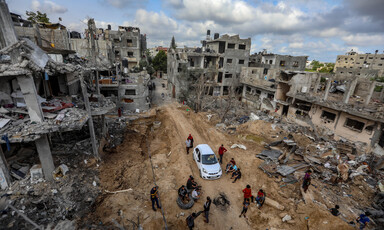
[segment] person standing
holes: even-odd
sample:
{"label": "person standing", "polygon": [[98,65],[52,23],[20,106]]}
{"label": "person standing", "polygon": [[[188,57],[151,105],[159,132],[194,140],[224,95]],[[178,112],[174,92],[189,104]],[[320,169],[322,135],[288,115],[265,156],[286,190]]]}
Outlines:
{"label": "person standing", "polygon": [[188,141],[188,139],[191,140],[191,148],[193,148],[194,140],[192,136],[191,135],[190,133],[187,139]]}
{"label": "person standing", "polygon": [[205,223],[209,223],[209,214],[211,203],[211,199],[208,195],[207,200],[204,205],[204,215],[206,219],[204,221]]}
{"label": "person standing", "polygon": [[243,204],[243,208],[241,213],[239,217],[242,217],[240,216],[244,215],[244,218],[248,218],[246,217],[246,213],[248,209],[250,203],[249,198],[245,200]]}
{"label": "person standing", "polygon": [[186,149],[188,155],[189,153],[189,149],[192,148],[192,143],[191,139],[187,139],[186,142]]}
{"label": "person standing", "polygon": [[194,221],[202,212],[203,211],[199,211],[197,214],[194,212],[186,218],[186,222],[189,229],[192,230],[194,226]]}
{"label": "person standing", "polygon": [[303,184],[302,186],[305,193],[306,193],[311,183],[311,175],[312,171],[311,170],[307,170],[303,180]]}
{"label": "person standing", "polygon": [[157,210],[154,205],[155,205],[156,202],[157,208],[161,208],[159,204],[158,197],[158,186],[156,186],[152,188],[150,194],[151,192],[151,195],[152,207],[154,211],[158,211]]}
{"label": "person standing", "polygon": [[227,149],[224,148],[223,143],[219,148],[218,152],[219,154],[220,160],[219,158],[220,164],[222,164],[223,155],[226,151],[227,153]]}
{"label": "person standing", "polygon": [[245,189],[242,190],[242,191],[244,194],[244,201],[247,199],[252,199],[252,203],[253,201],[253,199],[251,187],[250,185],[247,185]]}

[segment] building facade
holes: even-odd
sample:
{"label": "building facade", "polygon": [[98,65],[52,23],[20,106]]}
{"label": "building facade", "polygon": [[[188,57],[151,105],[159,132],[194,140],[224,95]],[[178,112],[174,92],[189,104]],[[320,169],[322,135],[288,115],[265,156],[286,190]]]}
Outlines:
{"label": "building facade", "polygon": [[215,96],[219,96],[228,95],[231,90],[235,90],[239,85],[239,78],[241,71],[241,67],[248,66],[251,44],[251,38],[242,39],[237,35],[232,36],[226,35],[220,36],[216,33],[214,40],[208,35],[206,40],[202,41],[202,47],[196,48],[172,49],[168,50],[168,59],[167,64],[168,72],[168,86],[171,91],[174,98],[185,98],[189,87],[187,82],[197,81],[202,74],[205,78],[205,84],[208,88],[206,93]]}
{"label": "building facade", "polygon": [[369,53],[365,54],[359,54],[353,50],[343,55],[338,55],[336,61],[335,66],[335,70],[334,70],[336,74],[343,74],[347,76],[359,76],[367,78],[378,76],[382,76],[384,73],[384,54],[379,54],[377,50],[374,54]]}

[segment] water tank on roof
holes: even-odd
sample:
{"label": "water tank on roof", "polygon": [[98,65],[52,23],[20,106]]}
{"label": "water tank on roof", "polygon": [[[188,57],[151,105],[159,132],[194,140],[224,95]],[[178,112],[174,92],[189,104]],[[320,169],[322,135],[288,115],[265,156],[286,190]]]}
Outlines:
{"label": "water tank on roof", "polygon": [[207,30],[207,35],[210,35],[210,30]]}
{"label": "water tank on roof", "polygon": [[203,40],[202,44],[204,48],[205,46],[206,48],[206,40]]}
{"label": "water tank on roof", "polygon": [[109,23],[107,26],[108,30],[111,30],[111,25]]}
{"label": "water tank on roof", "polygon": [[218,39],[219,37],[219,33],[215,33],[214,35],[214,39]]}

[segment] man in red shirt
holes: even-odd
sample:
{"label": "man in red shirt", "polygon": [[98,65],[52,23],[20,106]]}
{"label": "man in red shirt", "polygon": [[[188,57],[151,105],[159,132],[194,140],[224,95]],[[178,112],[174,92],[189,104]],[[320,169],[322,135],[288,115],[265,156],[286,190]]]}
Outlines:
{"label": "man in red shirt", "polygon": [[244,194],[244,201],[249,198],[253,203],[254,197],[252,195],[251,186],[249,185],[247,185],[245,189],[242,190],[242,191]]}
{"label": "man in red shirt", "polygon": [[223,147],[223,144],[222,144],[219,149],[218,152],[220,157],[219,161],[221,165],[222,164],[222,160],[224,152],[228,151]]}

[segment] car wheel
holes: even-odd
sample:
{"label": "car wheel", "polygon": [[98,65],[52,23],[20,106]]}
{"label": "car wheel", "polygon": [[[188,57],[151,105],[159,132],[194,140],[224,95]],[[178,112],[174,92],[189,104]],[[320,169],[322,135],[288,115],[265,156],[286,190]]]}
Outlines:
{"label": "car wheel", "polygon": [[179,195],[176,201],[178,205],[181,209],[189,209],[193,207],[194,203],[194,201],[191,195],[192,194],[188,194],[189,198],[190,199],[188,203],[184,203],[180,197]]}

